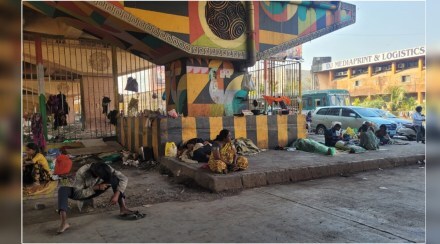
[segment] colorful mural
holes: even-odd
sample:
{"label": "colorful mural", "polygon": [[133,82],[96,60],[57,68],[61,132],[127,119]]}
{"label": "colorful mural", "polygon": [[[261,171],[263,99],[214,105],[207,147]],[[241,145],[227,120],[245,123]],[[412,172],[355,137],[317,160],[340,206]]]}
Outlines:
{"label": "colorful mural", "polygon": [[166,66],[165,77],[167,86],[166,87],[167,109],[168,111],[175,108],[177,113],[186,115],[188,114],[187,85],[187,78],[185,66],[181,60],[177,60]]}
{"label": "colorful mural", "polygon": [[[165,3],[157,1],[29,1],[22,4],[27,7],[34,9],[46,15],[63,21],[76,28],[133,53],[157,64],[165,64],[184,57],[201,57],[214,59],[247,60],[246,44],[247,40],[247,8],[245,2],[235,1],[169,1]],[[323,35],[354,23],[356,16],[355,5],[337,1],[257,1],[252,3],[254,11],[255,38],[257,53],[257,60],[265,59]]]}
{"label": "colorful mural", "polygon": [[190,58],[191,59],[184,59],[173,62],[166,68],[166,80],[169,85],[166,90],[167,98],[167,111],[174,108],[179,113],[190,116],[219,116],[239,114],[243,109],[247,109],[248,103],[245,101],[249,92],[243,86],[244,73],[235,71],[232,62],[215,60]]}

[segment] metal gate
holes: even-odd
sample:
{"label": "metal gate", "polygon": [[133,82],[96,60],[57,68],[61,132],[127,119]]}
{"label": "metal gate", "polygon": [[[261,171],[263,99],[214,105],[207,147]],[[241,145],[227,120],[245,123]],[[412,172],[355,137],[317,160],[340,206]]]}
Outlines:
{"label": "metal gate", "polygon": [[[76,40],[25,33],[23,37],[23,63],[22,84],[23,128],[24,140],[29,142],[32,138],[31,119],[34,114],[42,112],[38,94],[43,94],[46,100],[42,103],[46,103],[47,137],[48,141],[62,141],[68,139],[98,138],[117,135],[115,125],[111,124],[108,115],[110,111],[115,110],[121,115],[137,116],[148,110],[165,109],[165,101],[161,100],[165,87],[164,67],[155,65],[147,61],[121,49],[112,47],[99,40],[81,39]],[[137,90],[129,91],[125,90],[129,78],[137,83]],[[57,105],[62,106],[61,112],[62,116],[51,107],[52,101],[58,101]],[[107,105],[105,97],[111,100]]]}
{"label": "metal gate", "polygon": [[252,77],[255,86],[255,90],[249,92],[249,98],[250,108],[253,108],[252,101],[257,100],[260,105],[265,103],[262,95],[275,96],[275,97],[284,96],[291,98],[291,105],[287,107],[295,112],[299,112],[300,108],[299,103],[300,105],[301,75],[301,62],[294,60],[287,60],[283,61],[273,60],[260,60],[252,67],[247,69]]}

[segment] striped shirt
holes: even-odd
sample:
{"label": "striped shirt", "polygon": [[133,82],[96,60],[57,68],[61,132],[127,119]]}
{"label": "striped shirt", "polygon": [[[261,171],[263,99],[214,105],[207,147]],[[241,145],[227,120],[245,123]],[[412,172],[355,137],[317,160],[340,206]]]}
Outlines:
{"label": "striped shirt", "polygon": [[[75,182],[73,183],[74,193],[74,199],[82,199],[87,198],[95,194],[93,187],[98,184],[103,183],[103,179],[93,177],[89,169],[90,169],[91,164],[87,164],[78,169],[75,178]],[[119,183],[117,189],[119,191],[122,193],[124,192],[128,183],[128,178],[119,171],[115,170],[110,166],[109,166],[114,175],[119,179]]]}

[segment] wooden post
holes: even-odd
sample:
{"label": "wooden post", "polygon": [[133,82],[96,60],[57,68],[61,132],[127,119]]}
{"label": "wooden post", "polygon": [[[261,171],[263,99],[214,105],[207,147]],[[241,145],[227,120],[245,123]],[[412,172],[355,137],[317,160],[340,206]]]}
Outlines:
{"label": "wooden post", "polygon": [[118,83],[118,78],[117,59],[117,53],[116,48],[113,44],[111,49],[112,53],[112,71],[113,79],[114,105],[114,106],[117,111],[121,110],[119,108],[119,102]]}

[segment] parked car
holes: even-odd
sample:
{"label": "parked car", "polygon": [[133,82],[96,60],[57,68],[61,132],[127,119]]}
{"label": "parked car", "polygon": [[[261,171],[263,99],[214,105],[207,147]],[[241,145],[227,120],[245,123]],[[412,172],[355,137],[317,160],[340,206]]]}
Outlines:
{"label": "parked car", "polygon": [[405,119],[400,118],[389,112],[381,109],[375,109],[377,108],[373,109],[376,112],[382,117],[386,119],[390,120],[396,123],[397,124],[397,128],[399,128],[403,126],[410,126],[412,125],[412,121]]}
{"label": "parked car", "polygon": [[337,121],[341,122],[343,129],[350,127],[354,129],[358,129],[364,121],[368,121],[372,122],[375,130],[379,129],[380,125],[384,124],[387,126],[388,132],[391,137],[396,134],[397,124],[390,120],[382,118],[374,109],[354,106],[331,106],[327,107],[320,107],[316,109],[312,115],[312,128],[315,128],[315,132],[318,134],[324,134],[325,130],[331,128],[332,122]]}

